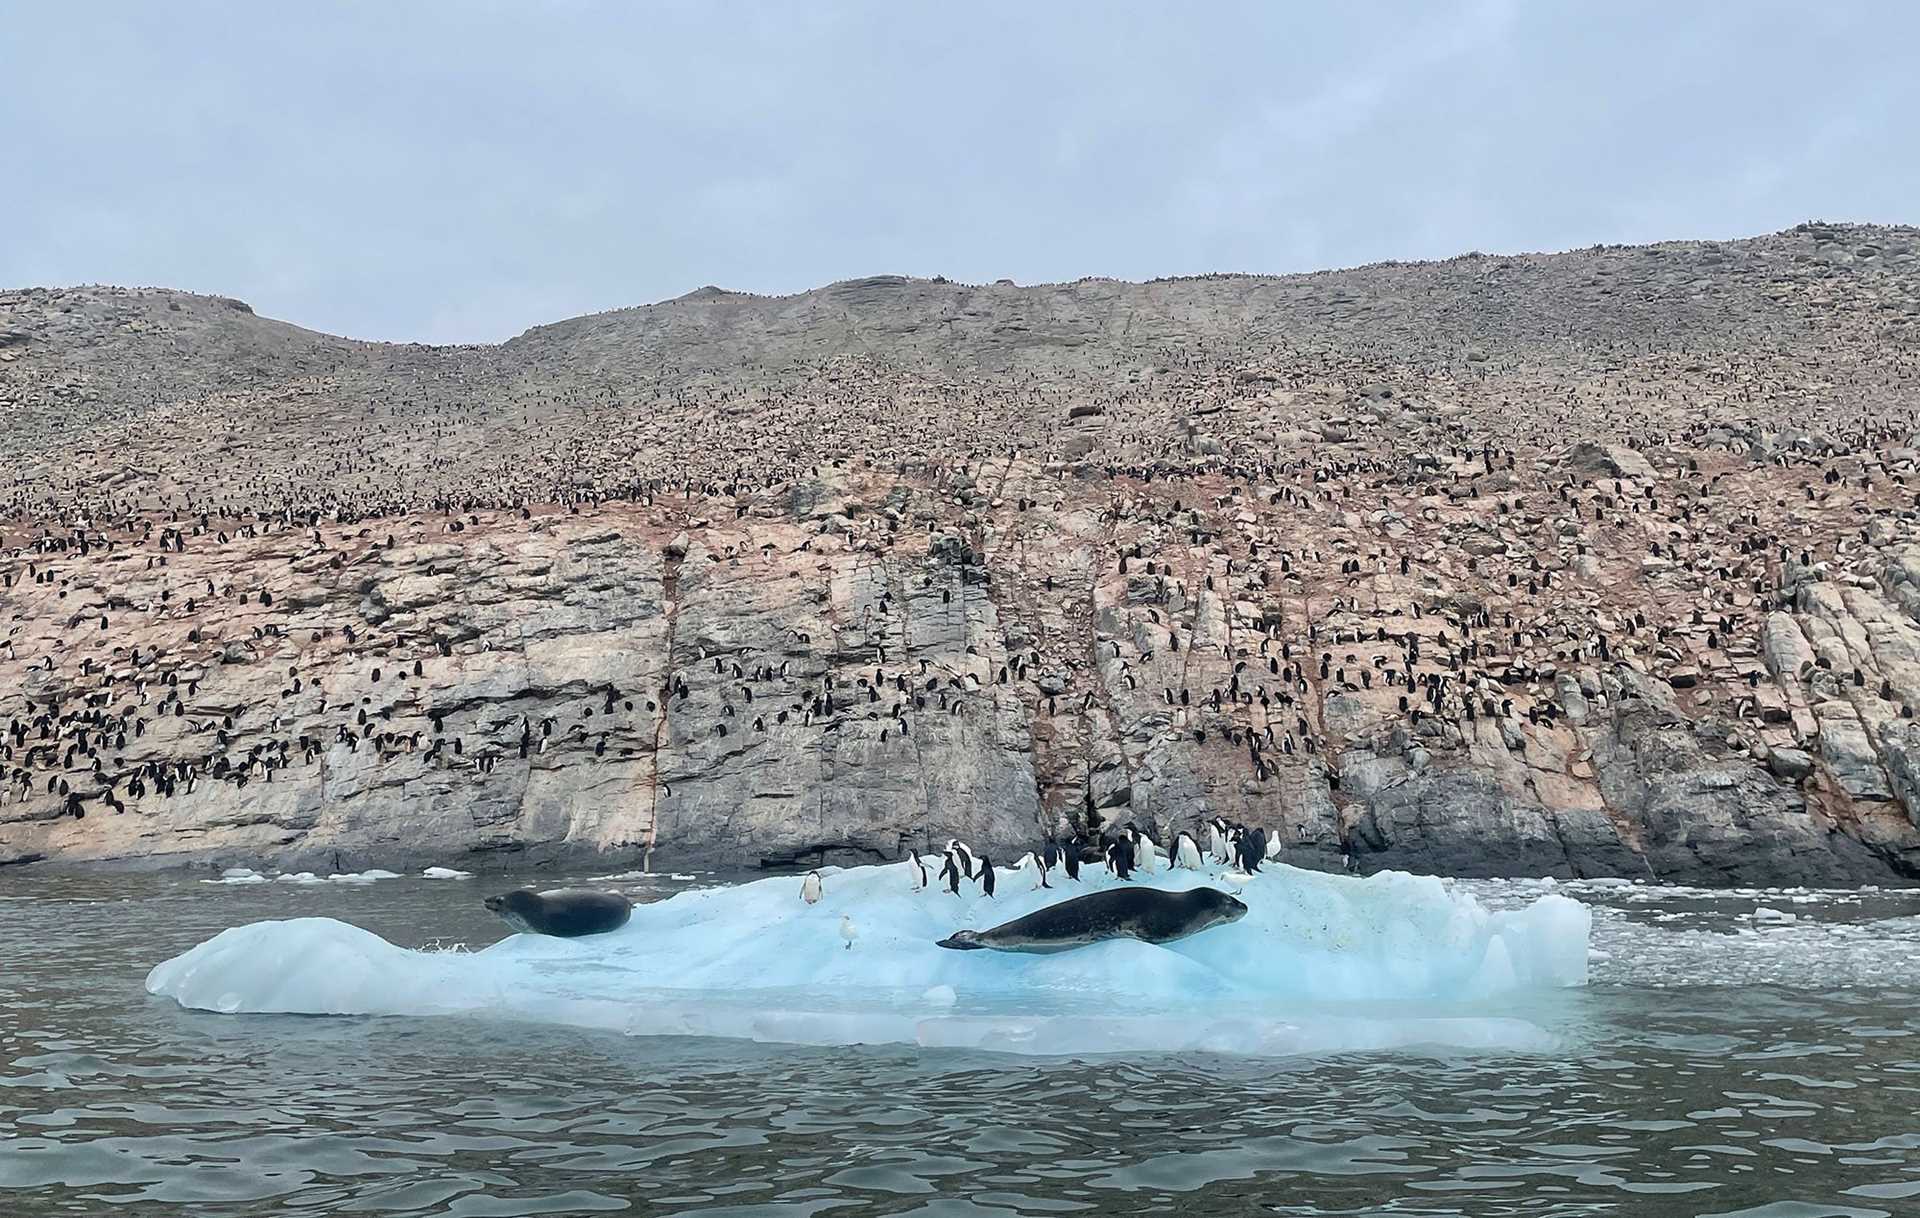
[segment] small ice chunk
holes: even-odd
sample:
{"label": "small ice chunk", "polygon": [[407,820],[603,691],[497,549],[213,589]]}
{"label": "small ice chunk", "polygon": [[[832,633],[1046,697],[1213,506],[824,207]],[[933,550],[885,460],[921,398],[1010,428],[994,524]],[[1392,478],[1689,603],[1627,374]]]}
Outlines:
{"label": "small ice chunk", "polygon": [[330,882],[362,885],[373,883],[380,880],[401,878],[397,873],[378,869],[370,869],[366,871],[354,873],[335,873],[325,878]]}
{"label": "small ice chunk", "polygon": [[465,871],[439,866],[432,866],[424,869],[422,873],[423,878],[445,880],[471,878],[472,873]]}
{"label": "small ice chunk", "polygon": [[238,867],[225,869],[219,879],[203,880],[199,882],[208,884],[243,885],[261,884],[270,882],[266,877],[249,868]]}
{"label": "small ice chunk", "polygon": [[1756,907],[1753,917],[1756,922],[1774,923],[1779,924],[1792,923],[1798,920],[1795,914],[1764,906]]}

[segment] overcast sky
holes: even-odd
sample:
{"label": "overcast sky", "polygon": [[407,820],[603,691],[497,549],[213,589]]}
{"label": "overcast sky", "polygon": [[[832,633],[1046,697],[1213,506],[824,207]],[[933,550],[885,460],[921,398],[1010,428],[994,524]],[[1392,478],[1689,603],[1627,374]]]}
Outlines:
{"label": "overcast sky", "polygon": [[1810,218],[1920,222],[1920,3],[1475,0],[1368,5],[1058,3],[522,3],[61,3],[8,5],[0,38],[0,285],[155,284],[240,296],[264,314],[355,337],[441,342],[498,340],[546,320],[675,296],[705,284],[777,294],[875,272],[1034,282],[1097,275],[1136,278],[1217,270],[1283,272],[1376,261],[1767,232]]}

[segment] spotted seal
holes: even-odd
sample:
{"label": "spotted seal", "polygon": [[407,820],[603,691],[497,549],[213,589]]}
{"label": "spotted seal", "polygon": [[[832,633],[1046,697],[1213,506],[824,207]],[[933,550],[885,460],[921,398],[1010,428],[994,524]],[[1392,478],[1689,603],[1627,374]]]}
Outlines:
{"label": "spotted seal", "polygon": [[1172,893],[1143,885],[1108,889],[1063,901],[985,931],[959,930],[937,945],[956,950],[989,949],[1030,953],[1055,953],[1109,939],[1128,938],[1156,944],[1173,942],[1214,926],[1236,921],[1245,915],[1248,907],[1235,897],[1206,886]]}
{"label": "spotted seal", "polygon": [[518,931],[569,938],[610,932],[624,926],[631,916],[632,902],[617,892],[571,888],[539,892],[526,888],[485,898],[484,905]]}

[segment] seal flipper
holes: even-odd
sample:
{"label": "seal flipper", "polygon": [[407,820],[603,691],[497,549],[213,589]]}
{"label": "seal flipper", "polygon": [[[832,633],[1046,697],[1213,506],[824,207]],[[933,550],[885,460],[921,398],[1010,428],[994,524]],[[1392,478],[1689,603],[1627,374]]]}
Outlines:
{"label": "seal flipper", "polygon": [[961,930],[946,939],[938,941],[936,945],[940,947],[958,950],[975,950],[982,949],[985,945],[978,941],[978,933],[970,930]]}

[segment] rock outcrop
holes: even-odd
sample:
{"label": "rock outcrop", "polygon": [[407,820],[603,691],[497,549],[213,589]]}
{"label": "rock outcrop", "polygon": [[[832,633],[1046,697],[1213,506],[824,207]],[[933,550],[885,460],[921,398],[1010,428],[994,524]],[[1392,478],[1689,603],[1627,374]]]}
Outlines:
{"label": "rock outcrop", "polygon": [[0,449],[14,475],[0,523],[0,858],[357,865],[408,861],[522,863],[572,856],[741,864],[892,857],[959,835],[996,854],[1132,822],[1164,838],[1211,816],[1268,827],[1293,863],[1483,874],[1617,875],[1728,884],[1902,882],[1920,869],[1920,539],[1914,511],[1917,241],[1911,231],[1808,226],[1772,238],[1259,279],[980,288],[883,277],[773,302],[721,292],[544,328],[498,348],[390,348],[313,335],[218,299],[104,289],[0,294]]}

